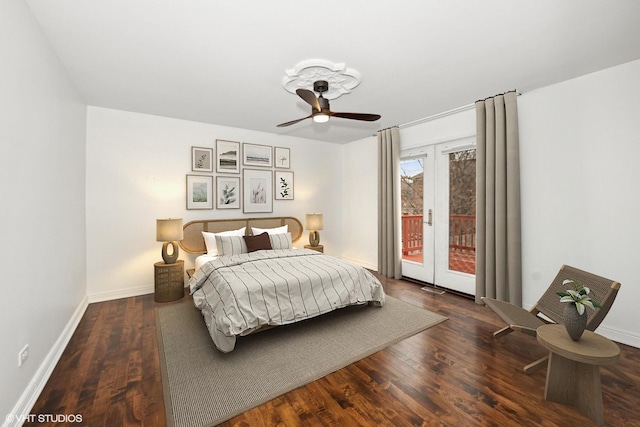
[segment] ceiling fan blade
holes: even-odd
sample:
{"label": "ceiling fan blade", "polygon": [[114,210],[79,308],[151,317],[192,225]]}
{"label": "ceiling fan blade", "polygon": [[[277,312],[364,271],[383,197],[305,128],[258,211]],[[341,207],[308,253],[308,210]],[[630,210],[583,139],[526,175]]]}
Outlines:
{"label": "ceiling fan blade", "polygon": [[334,112],[330,112],[330,116],[343,118],[356,120],[369,121],[375,121],[381,118],[381,116],[376,114],[354,113]]}
{"label": "ceiling fan blade", "polygon": [[312,117],[312,115],[309,115],[309,116],[298,119],[284,123],[277,125],[277,127],[284,127],[289,126],[293,124],[297,123],[301,121]]}
{"label": "ceiling fan blade", "polygon": [[300,88],[296,90],[296,92],[300,98],[301,98],[315,109],[319,111],[321,110],[321,107],[317,98],[313,92],[309,90]]}

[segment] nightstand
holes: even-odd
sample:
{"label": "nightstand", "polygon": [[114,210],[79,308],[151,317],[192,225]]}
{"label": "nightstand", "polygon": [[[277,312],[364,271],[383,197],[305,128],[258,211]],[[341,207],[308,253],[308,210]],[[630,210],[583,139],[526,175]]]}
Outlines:
{"label": "nightstand", "polygon": [[155,293],[154,298],[156,302],[166,302],[178,300],[184,296],[184,260],[179,260],[172,264],[166,264],[163,262],[158,262],[154,264],[154,287]]}
{"label": "nightstand", "polygon": [[309,249],[314,250],[319,252],[324,253],[323,245],[312,246],[310,245],[305,245],[304,247],[305,249]]}

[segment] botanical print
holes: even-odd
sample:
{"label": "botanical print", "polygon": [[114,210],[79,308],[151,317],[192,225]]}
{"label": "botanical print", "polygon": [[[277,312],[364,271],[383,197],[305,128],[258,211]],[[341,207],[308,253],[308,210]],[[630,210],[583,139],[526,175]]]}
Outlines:
{"label": "botanical print", "polygon": [[209,176],[195,175],[186,175],[187,183],[187,209],[213,209],[212,192],[213,194],[213,177]]}
{"label": "botanical print", "polygon": [[275,200],[294,200],[294,189],[293,172],[275,171]]}
{"label": "botanical print", "polygon": [[243,189],[244,193],[243,197],[244,201],[243,206],[244,213],[253,212],[272,212],[273,198],[273,172],[270,170],[263,170],[243,169],[244,188]]}
{"label": "botanical print", "polygon": [[224,187],[221,191],[221,196],[219,199],[219,203],[223,205],[229,205],[235,203],[237,199],[236,191],[236,187],[229,184],[225,182]]}
{"label": "botanical print", "polygon": [[217,184],[217,209],[240,209],[240,177],[225,177],[219,176],[216,178]]}
{"label": "botanical print", "polygon": [[290,149],[281,147],[274,147],[274,151],[275,167],[277,168],[290,169]]}
{"label": "botanical print", "polygon": [[271,167],[272,165],[272,147],[270,146],[243,143],[243,164],[252,166]]}
{"label": "botanical print", "polygon": [[192,171],[201,172],[213,172],[212,159],[213,149],[209,148],[201,147],[192,147]]}
{"label": "botanical print", "polygon": [[266,179],[254,178],[250,180],[251,196],[251,200],[250,198],[251,203],[256,204],[265,204],[267,200],[266,199],[266,189],[265,187],[266,183]]}
{"label": "botanical print", "polygon": [[193,185],[192,202],[207,202],[208,198],[207,196],[208,190],[208,185],[205,183],[194,183]]}
{"label": "botanical print", "polygon": [[220,173],[239,173],[240,171],[239,165],[240,147],[240,143],[231,141],[220,140],[216,140],[216,150],[217,154],[216,161],[216,171]]}
{"label": "botanical print", "polygon": [[289,190],[290,190],[287,182],[284,177],[280,177],[280,190],[279,190],[281,198],[286,198],[290,196]]}

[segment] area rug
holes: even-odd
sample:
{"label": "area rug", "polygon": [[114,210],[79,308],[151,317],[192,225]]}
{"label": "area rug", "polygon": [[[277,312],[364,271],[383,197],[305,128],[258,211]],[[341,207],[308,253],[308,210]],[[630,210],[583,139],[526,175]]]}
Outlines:
{"label": "area rug", "polygon": [[235,350],[226,354],[219,352],[212,342],[200,313],[190,301],[156,309],[160,361],[162,372],[164,398],[168,426],[195,427],[216,425],[287,392],[318,379],[445,320],[445,317],[387,296],[385,305],[381,308],[362,306],[349,307],[309,320],[238,338]]}

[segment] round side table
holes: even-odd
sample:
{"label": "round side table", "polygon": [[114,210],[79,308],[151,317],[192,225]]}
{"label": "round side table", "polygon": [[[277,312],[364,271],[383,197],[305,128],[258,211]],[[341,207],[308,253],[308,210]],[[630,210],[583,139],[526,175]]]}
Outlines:
{"label": "round side table", "polygon": [[176,263],[171,264],[167,264],[163,262],[158,262],[154,264],[154,300],[157,302],[168,302],[178,300],[184,296],[184,260],[177,260]]}
{"label": "round side table", "polygon": [[600,426],[604,424],[602,397],[599,367],[605,365],[613,365],[619,360],[620,348],[613,342],[591,331],[586,330],[579,341],[572,341],[563,325],[551,324],[542,326],[537,329],[537,339],[539,343],[550,351],[545,388],[545,399],[551,401],[574,406]]}

